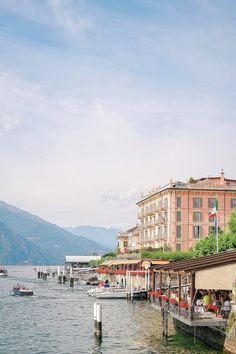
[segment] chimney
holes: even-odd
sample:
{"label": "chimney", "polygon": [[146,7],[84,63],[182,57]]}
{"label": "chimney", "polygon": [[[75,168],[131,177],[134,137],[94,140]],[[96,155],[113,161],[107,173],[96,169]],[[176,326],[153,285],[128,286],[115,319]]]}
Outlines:
{"label": "chimney", "polygon": [[224,185],[225,183],[224,173],[223,169],[221,169],[220,182],[221,185]]}

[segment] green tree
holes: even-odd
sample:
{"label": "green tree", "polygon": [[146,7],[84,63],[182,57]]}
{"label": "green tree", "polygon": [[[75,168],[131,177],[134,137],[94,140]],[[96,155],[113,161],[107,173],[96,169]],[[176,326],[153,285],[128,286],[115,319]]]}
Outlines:
{"label": "green tree", "polygon": [[230,232],[230,233],[235,234],[236,234],[236,208],[234,208],[228,223],[229,228]]}

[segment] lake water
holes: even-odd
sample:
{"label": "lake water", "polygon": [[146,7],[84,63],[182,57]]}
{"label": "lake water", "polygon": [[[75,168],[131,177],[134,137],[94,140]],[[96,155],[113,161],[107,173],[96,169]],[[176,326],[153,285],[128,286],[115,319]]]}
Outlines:
{"label": "lake water", "polygon": [[[88,354],[124,354],[129,353],[146,354],[205,353],[214,354],[218,352],[209,349],[202,344],[186,334],[176,333],[172,325],[173,321],[169,320],[169,337],[167,341],[162,339],[161,315],[150,306],[150,301],[136,301],[132,303],[126,300],[99,300],[103,308],[103,336],[102,341],[97,340],[93,333],[93,307],[94,299],[86,294],[88,286],[75,285],[72,289],[68,284],[58,285],[56,278],[50,278],[46,281],[38,279],[33,267],[7,267],[9,278],[0,279],[0,322],[1,326],[0,341],[0,354],[30,354],[34,353],[67,354],[73,353]],[[11,289],[17,282],[22,283],[33,290],[35,295],[31,297],[18,297],[11,294]]]}

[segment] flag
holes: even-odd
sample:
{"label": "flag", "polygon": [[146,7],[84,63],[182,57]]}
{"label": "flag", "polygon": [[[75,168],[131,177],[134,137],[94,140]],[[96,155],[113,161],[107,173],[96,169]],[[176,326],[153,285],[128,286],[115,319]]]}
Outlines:
{"label": "flag", "polygon": [[209,218],[212,218],[216,216],[218,211],[218,200],[216,197],[216,202],[215,206],[212,210],[209,216]]}

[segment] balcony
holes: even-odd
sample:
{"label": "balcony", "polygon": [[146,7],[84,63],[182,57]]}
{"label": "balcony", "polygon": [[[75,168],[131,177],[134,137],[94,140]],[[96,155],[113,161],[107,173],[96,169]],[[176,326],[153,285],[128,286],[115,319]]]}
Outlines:
{"label": "balcony", "polygon": [[155,215],[157,207],[156,209],[156,205],[151,205],[153,206],[146,207],[145,210],[145,214],[148,215]]}
{"label": "balcony", "polygon": [[151,220],[153,221],[149,221],[146,223],[146,227],[150,228],[154,228],[155,226],[155,220]]}

